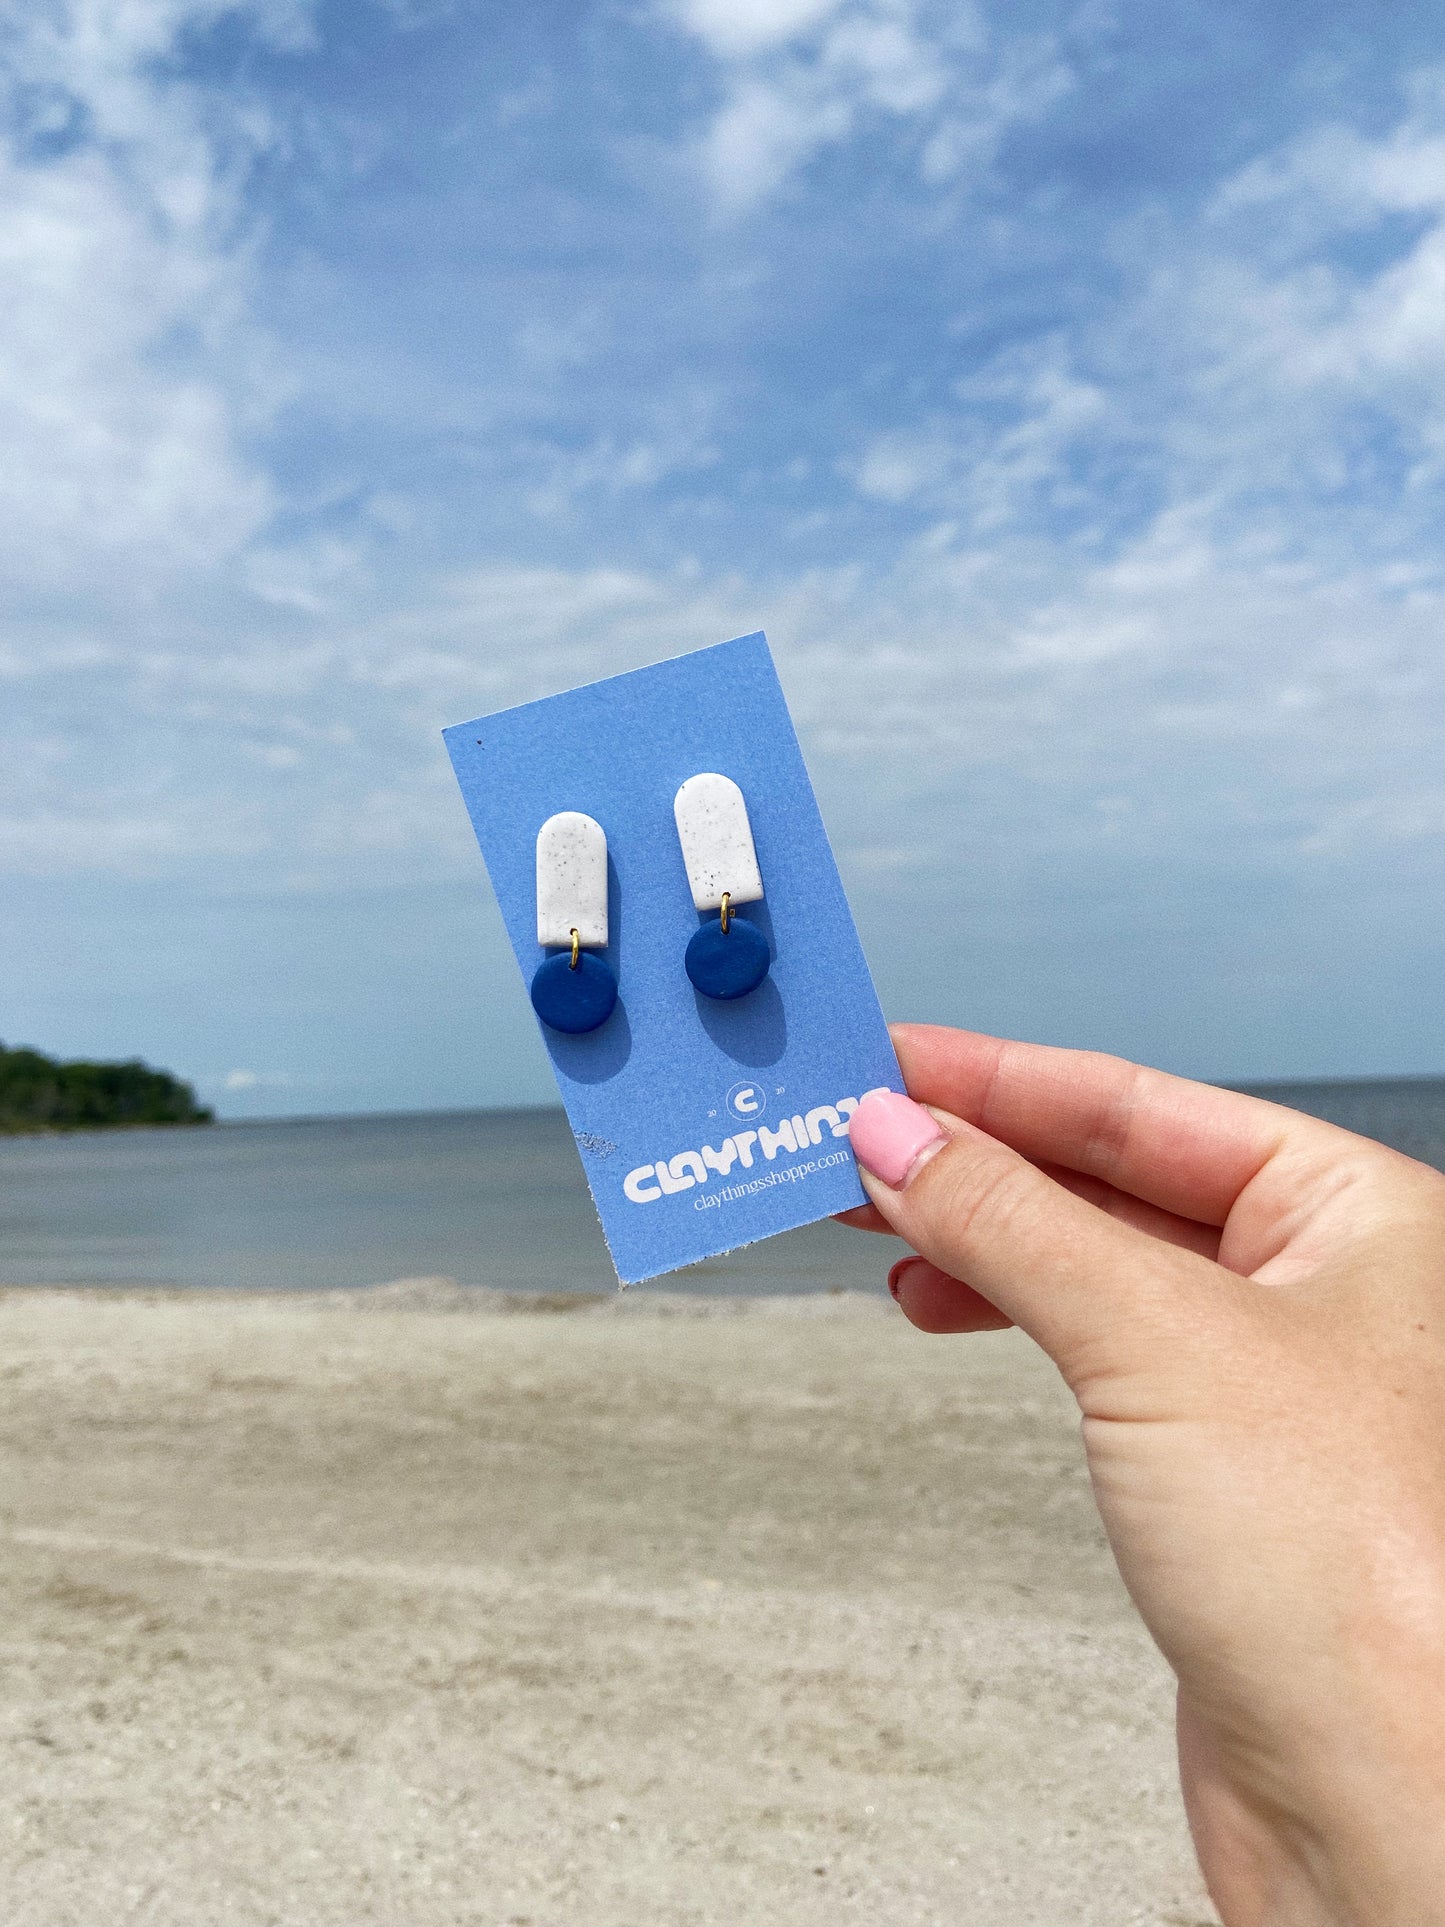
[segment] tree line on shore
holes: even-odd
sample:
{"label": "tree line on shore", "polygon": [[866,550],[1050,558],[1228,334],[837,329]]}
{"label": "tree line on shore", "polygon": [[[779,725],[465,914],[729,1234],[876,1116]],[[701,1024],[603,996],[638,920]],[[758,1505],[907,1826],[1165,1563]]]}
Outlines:
{"label": "tree line on shore", "polygon": [[137,1059],[115,1062],[80,1060],[62,1061],[30,1048],[9,1048],[0,1043],[0,1134],[12,1134],[160,1125],[196,1125],[212,1123],[214,1112],[197,1103],[192,1086]]}

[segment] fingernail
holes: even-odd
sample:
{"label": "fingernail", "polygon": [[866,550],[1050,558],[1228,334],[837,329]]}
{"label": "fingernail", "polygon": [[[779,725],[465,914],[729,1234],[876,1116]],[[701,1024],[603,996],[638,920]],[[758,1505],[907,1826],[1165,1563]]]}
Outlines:
{"label": "fingernail", "polygon": [[895,1301],[899,1301],[902,1278],[909,1268],[921,1262],[920,1258],[915,1254],[908,1254],[893,1265],[888,1275],[888,1288]]}
{"label": "fingernail", "polygon": [[945,1142],[946,1135],[928,1111],[904,1095],[887,1091],[874,1091],[863,1098],[851,1120],[849,1138],[856,1157],[867,1170],[893,1189],[903,1188],[926,1155],[930,1155]]}

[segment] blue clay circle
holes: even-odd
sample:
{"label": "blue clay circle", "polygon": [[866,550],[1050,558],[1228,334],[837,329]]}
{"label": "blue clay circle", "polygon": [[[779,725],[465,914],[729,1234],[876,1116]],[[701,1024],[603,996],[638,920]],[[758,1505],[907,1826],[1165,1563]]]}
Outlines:
{"label": "blue clay circle", "polygon": [[553,954],[538,969],[531,983],[531,1000],[538,1017],[549,1027],[568,1034],[582,1034],[600,1027],[611,1014],[617,1001],[618,990],[615,975],[605,959],[585,949],[579,955],[577,967],[572,969],[570,952]]}
{"label": "blue clay circle", "polygon": [[686,974],[699,992],[713,999],[730,1000],[743,997],[758,987],[767,975],[770,965],[769,945],[761,930],[747,919],[732,914],[726,934],[722,930],[720,917],[701,926],[690,940],[685,955]]}

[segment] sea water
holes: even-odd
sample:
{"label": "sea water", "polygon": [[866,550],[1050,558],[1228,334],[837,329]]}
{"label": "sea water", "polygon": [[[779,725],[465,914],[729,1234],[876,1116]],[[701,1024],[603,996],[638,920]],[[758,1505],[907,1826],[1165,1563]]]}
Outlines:
{"label": "sea water", "polygon": [[[231,1123],[210,1127],[0,1139],[0,1282],[312,1289],[435,1274],[502,1289],[608,1291],[616,1283],[564,1115],[558,1110],[523,1110]],[[710,1293],[816,1292],[837,1289],[881,1290],[898,1245],[827,1223],[793,1232],[661,1280],[666,1289]],[[1410,1080],[1258,1086],[1260,1094],[1359,1130],[1445,1170],[1445,1080]]]}

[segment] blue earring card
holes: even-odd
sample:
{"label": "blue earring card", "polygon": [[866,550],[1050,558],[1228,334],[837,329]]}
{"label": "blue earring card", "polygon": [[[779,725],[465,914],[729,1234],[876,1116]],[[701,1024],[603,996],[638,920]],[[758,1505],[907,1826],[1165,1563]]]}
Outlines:
{"label": "blue earring card", "polygon": [[[620,1281],[641,1282],[865,1202],[847,1137],[847,1119],[865,1092],[903,1083],[765,637],[756,634],[447,729],[444,736],[525,983],[551,954],[536,943],[535,841],[541,825],[557,811],[581,811],[600,822],[608,841],[609,943],[605,955],[620,983],[617,1006],[601,1028],[578,1036],[541,1028]],[[751,994],[727,1003],[700,995],[684,973],[684,950],[705,917],[694,909],[673,814],[673,796],[687,777],[714,770],[733,778],[745,797],[766,896],[733,912],[758,927],[773,953],[768,977]]]}

